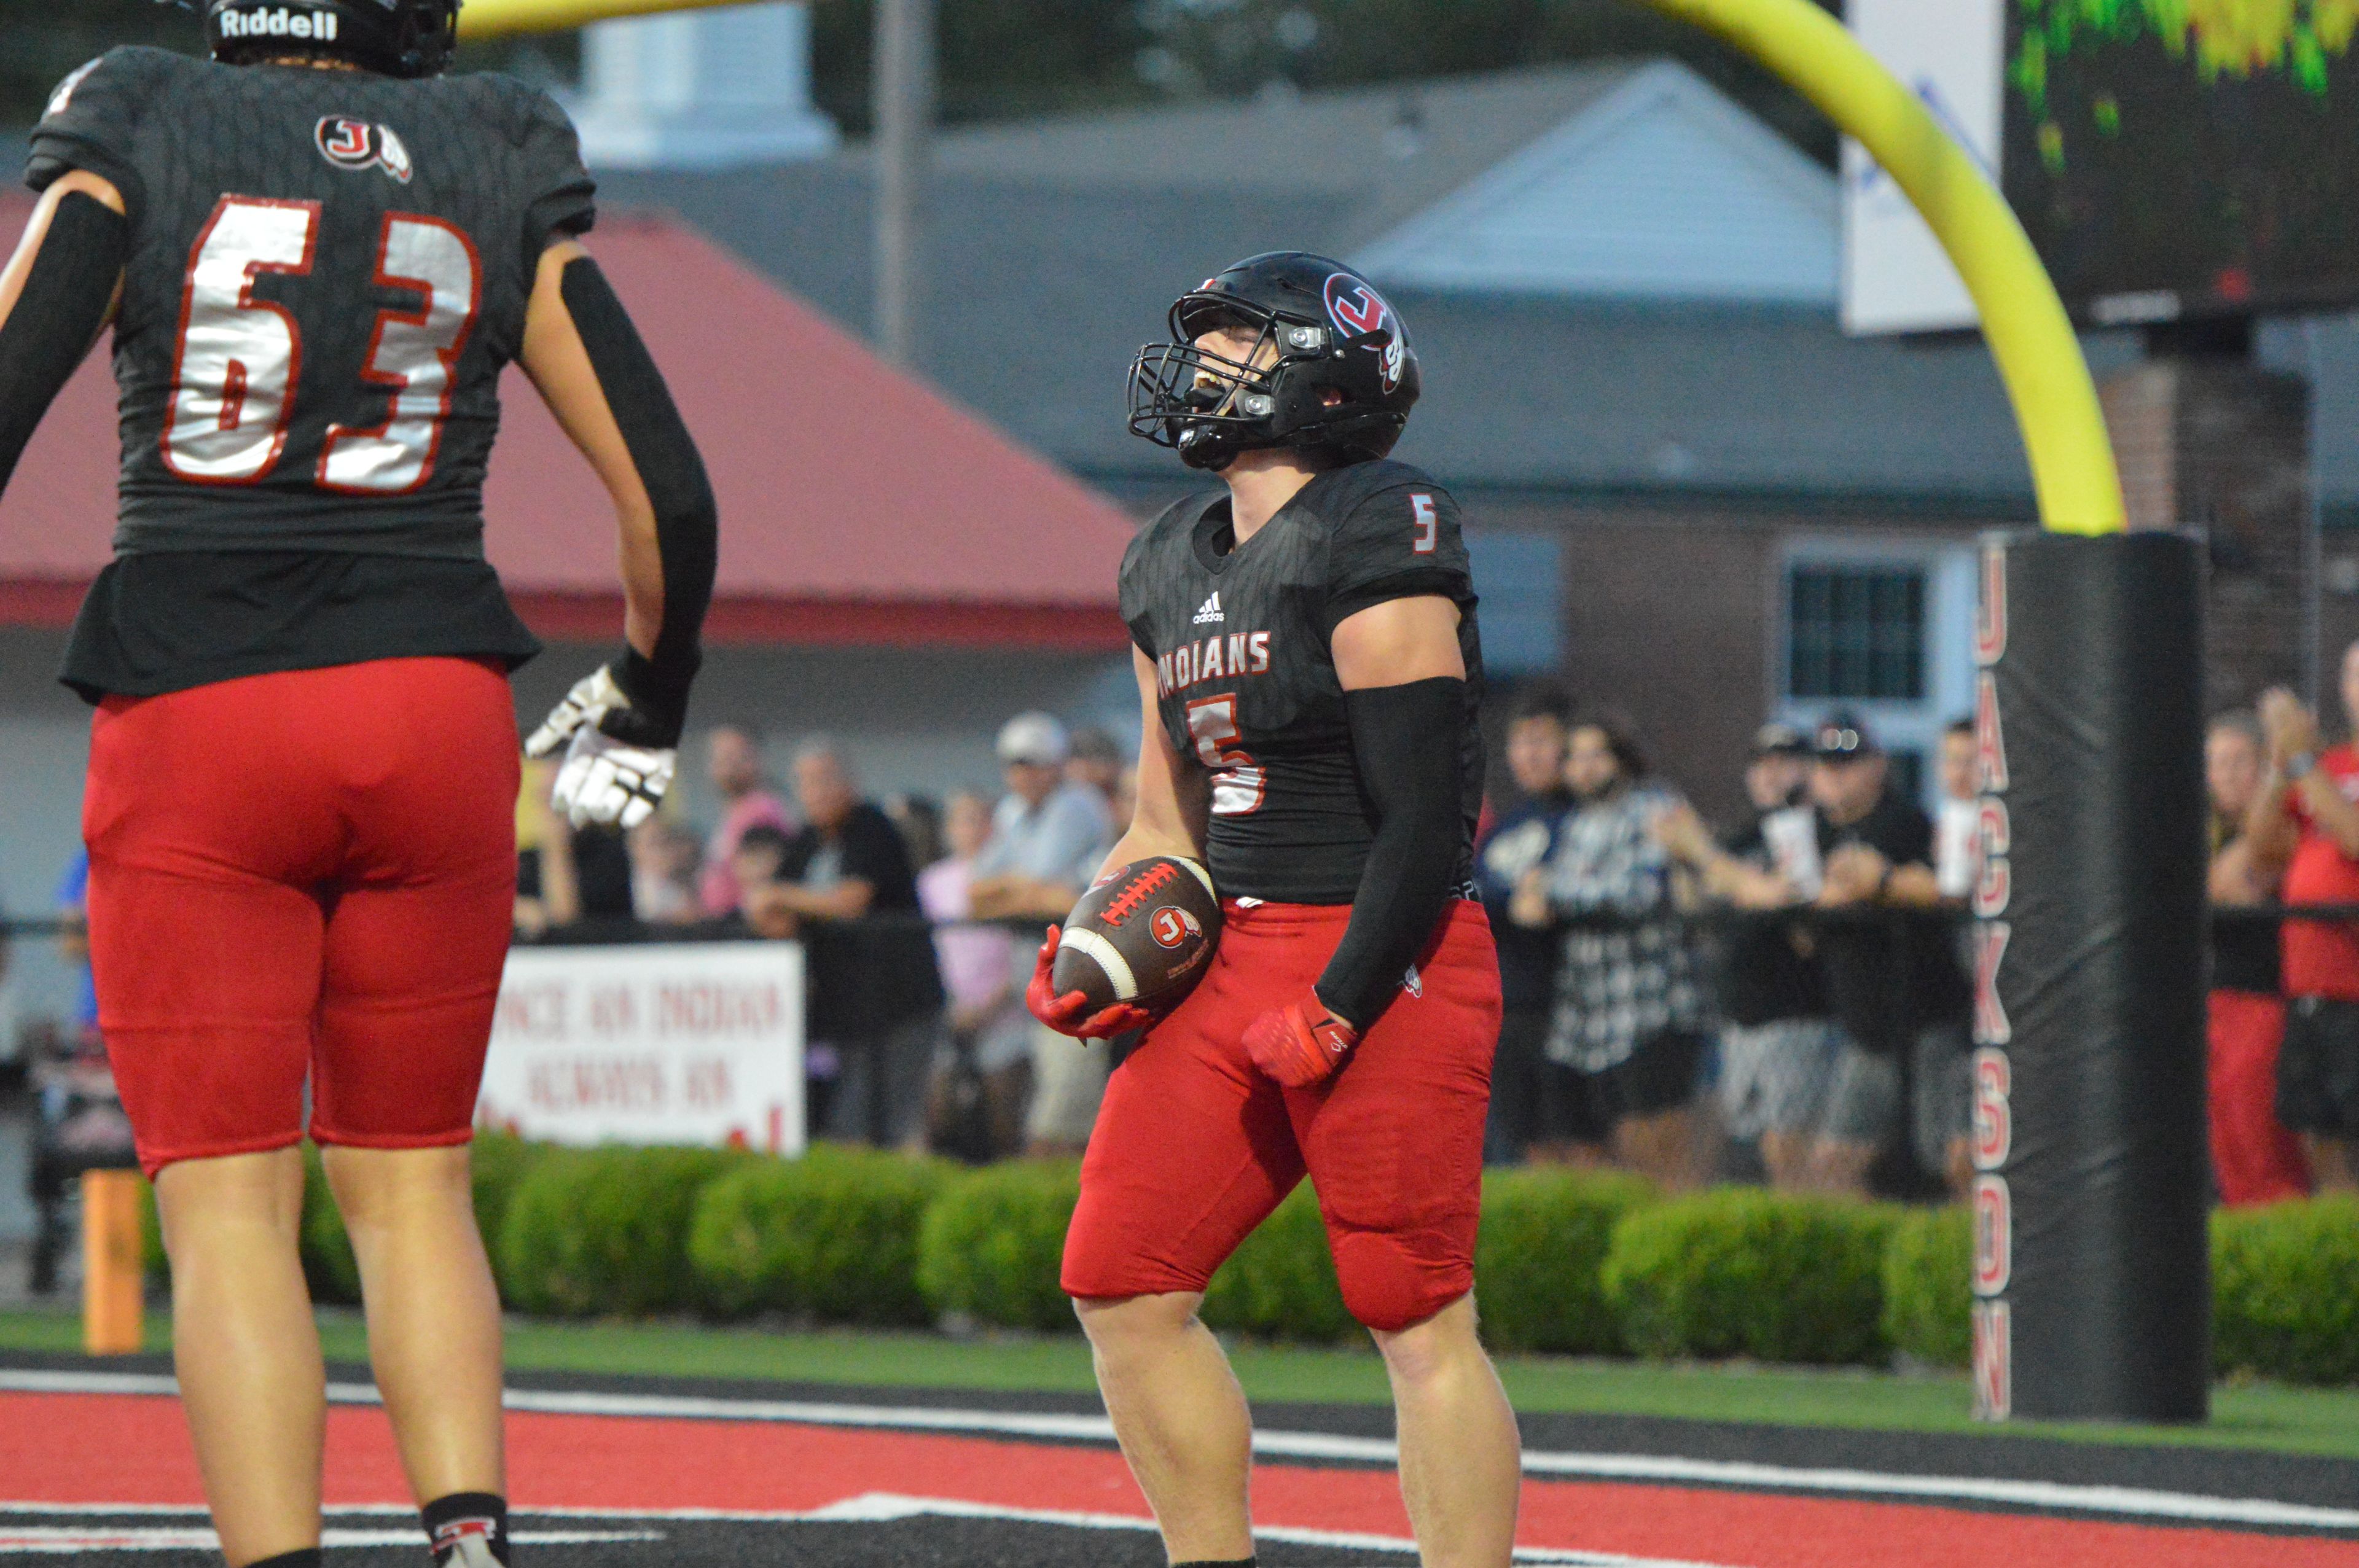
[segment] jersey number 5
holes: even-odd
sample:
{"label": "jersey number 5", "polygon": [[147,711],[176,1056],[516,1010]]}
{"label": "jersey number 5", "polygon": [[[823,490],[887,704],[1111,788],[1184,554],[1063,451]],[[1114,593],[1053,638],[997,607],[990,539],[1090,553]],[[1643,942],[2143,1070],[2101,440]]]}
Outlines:
{"label": "jersey number 5", "polygon": [[[302,358],[301,330],[287,307],[254,298],[255,283],[266,272],[305,276],[313,272],[321,220],[320,202],[223,197],[192,247],[183,296],[171,405],[164,430],[163,455],[168,471],[190,482],[228,485],[256,483],[276,470],[285,449]],[[455,369],[480,309],[481,265],[464,232],[440,219],[391,211],[383,220],[372,282],[419,295],[416,308],[379,310],[362,380],[390,393],[386,420],[371,427],[331,424],[321,443],[315,478],[321,487],[347,493],[386,494],[415,491],[429,480],[449,411]]]}
{"label": "jersey number 5", "polygon": [[1414,523],[1412,552],[1422,554],[1432,553],[1436,549],[1438,535],[1438,511],[1433,496],[1425,492],[1412,492],[1409,497]]}
{"label": "jersey number 5", "polygon": [[1231,747],[1240,737],[1235,694],[1190,700],[1187,706],[1188,726],[1199,760],[1213,779],[1210,813],[1218,816],[1246,815],[1257,810],[1264,801],[1266,783],[1264,770],[1249,753]]}

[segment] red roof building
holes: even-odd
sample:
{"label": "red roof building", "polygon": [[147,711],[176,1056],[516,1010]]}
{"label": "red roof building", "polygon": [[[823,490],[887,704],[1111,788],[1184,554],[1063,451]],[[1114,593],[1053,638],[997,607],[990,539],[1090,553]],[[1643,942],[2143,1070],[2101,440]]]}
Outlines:
{"label": "red roof building", "polygon": [[[591,243],[667,376],[711,472],[722,514],[719,575],[707,640],[720,645],[969,646],[1077,653],[1121,651],[1128,640],[1115,610],[1115,573],[1133,525],[1118,507],[923,384],[884,365],[860,341],[687,228],[664,217],[626,213],[604,219]],[[487,548],[523,617],[545,638],[610,640],[622,623],[610,507],[602,487],[517,373],[504,386],[506,420],[486,487]],[[103,343],[53,406],[0,503],[0,625],[54,628],[69,623],[88,582],[111,556],[117,449],[113,384]],[[0,195],[0,234],[21,232],[30,201]]]}

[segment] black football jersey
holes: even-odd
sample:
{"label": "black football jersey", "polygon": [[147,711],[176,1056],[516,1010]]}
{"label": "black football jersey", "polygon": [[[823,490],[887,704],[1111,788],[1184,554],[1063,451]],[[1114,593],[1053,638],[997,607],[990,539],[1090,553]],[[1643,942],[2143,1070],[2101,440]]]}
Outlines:
{"label": "black football jersey", "polygon": [[1335,626],[1353,613],[1393,598],[1441,594],[1462,610],[1459,635],[1468,676],[1462,720],[1454,732],[1430,738],[1462,756],[1467,865],[1483,788],[1483,750],[1476,722],[1483,679],[1475,598],[1455,501],[1418,469],[1382,460],[1321,473],[1246,542],[1235,544],[1227,491],[1194,495],[1171,507],[1133,540],[1121,570],[1121,610],[1137,645],[1155,664],[1161,718],[1173,746],[1212,775],[1207,854],[1223,896],[1332,905],[1353,901],[1375,830],[1329,643]]}
{"label": "black football jersey", "polygon": [[481,490],[498,420],[498,373],[519,351],[538,258],[551,236],[590,227],[593,191],[567,117],[544,93],[496,74],[409,80],[296,65],[225,66],[146,48],[114,50],[66,79],[34,133],[27,181],[39,189],[76,167],[111,179],[127,200],[130,246],[114,343],[122,445],[118,552],[318,550],[481,559]]}

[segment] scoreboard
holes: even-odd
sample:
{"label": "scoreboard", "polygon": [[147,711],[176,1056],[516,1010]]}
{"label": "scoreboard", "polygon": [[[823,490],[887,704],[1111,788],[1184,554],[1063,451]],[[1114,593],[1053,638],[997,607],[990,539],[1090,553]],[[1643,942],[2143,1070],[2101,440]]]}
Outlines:
{"label": "scoreboard", "polygon": [[2074,315],[2092,324],[2114,325],[2233,314],[2349,306],[2359,294],[2359,0],[2017,0],[2006,8],[2002,185]]}

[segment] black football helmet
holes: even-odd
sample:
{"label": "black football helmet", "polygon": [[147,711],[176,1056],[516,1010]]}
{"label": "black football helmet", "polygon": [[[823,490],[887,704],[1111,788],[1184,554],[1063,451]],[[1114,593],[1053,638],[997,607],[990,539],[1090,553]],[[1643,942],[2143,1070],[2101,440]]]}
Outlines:
{"label": "black football helmet", "polygon": [[218,60],[241,61],[275,50],[330,55],[373,71],[401,78],[432,77],[446,69],[457,42],[457,14],[463,0],[162,0],[203,12],[212,57]]}
{"label": "black football helmet", "polygon": [[[1246,449],[1286,448],[1339,463],[1384,458],[1397,443],[1421,387],[1418,360],[1397,312],[1372,286],[1342,263],[1304,252],[1270,252],[1240,261],[1180,297],[1169,313],[1170,341],[1142,347],[1130,372],[1128,424],[1132,433],[1177,450],[1188,466],[1218,471]],[[1255,349],[1239,361],[1196,345],[1201,336],[1226,326],[1256,334]]]}

